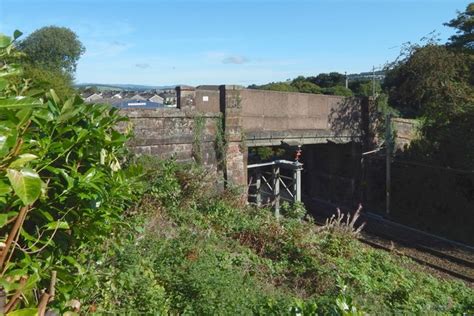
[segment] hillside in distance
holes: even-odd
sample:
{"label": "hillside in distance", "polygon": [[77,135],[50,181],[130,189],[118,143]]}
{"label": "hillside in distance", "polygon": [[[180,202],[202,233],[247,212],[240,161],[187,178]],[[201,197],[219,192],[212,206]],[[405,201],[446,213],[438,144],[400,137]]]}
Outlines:
{"label": "hillside in distance", "polygon": [[130,84],[109,84],[87,83],[80,83],[78,84],[74,84],[75,88],[83,89],[92,87],[96,87],[100,91],[114,90],[129,91],[138,91],[157,90],[161,90],[174,89],[177,85],[159,86],[144,85]]}

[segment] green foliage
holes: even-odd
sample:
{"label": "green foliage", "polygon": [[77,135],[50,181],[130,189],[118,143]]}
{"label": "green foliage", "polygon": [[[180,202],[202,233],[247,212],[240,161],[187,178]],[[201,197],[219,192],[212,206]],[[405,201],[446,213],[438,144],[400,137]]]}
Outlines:
{"label": "green foliage", "polygon": [[[474,112],[474,60],[466,49],[454,49],[448,46],[438,44],[437,40],[429,39],[426,44],[407,45],[398,60],[393,63],[387,74],[384,85],[389,97],[388,102],[406,117],[418,117],[421,123],[420,132],[420,138],[414,141],[404,155],[411,159],[445,167],[473,170],[474,162],[472,119]],[[462,14],[449,23],[454,24],[464,20],[468,24],[466,15]],[[456,36],[450,40],[455,41]]]}
{"label": "green foliage", "polygon": [[[7,193],[14,192],[25,206],[29,205],[35,202],[39,197],[41,193],[42,182],[36,171],[30,168],[21,168],[20,170],[10,169],[11,168],[15,168],[15,164],[20,167],[23,163],[17,164],[21,157],[18,160],[14,161],[10,164],[10,168],[6,169],[6,174],[11,186],[11,190]],[[30,155],[36,158],[36,156],[29,154],[22,154],[25,155]]]}
{"label": "green foliage", "polygon": [[227,143],[225,138],[224,123],[224,117],[220,117],[216,119],[216,135],[215,142],[216,158],[218,163],[218,167],[221,171],[225,169],[225,160],[227,152]]}
{"label": "green foliage", "polygon": [[461,52],[453,51],[444,46],[438,45],[432,40],[425,45],[410,45],[406,47],[401,56],[389,69],[383,86],[388,92],[390,105],[398,109],[406,116],[412,117],[422,115],[433,121],[440,123],[448,122],[452,116],[463,112],[469,108],[472,108],[474,95],[472,86],[469,82],[471,74],[469,69],[474,69],[472,65],[473,61],[469,56]]}
{"label": "green foliage", "polygon": [[466,10],[463,12],[458,12],[458,16],[447,23],[443,24],[456,29],[456,35],[451,36],[449,40],[450,40],[449,45],[453,47],[460,48],[464,48],[471,52],[474,52],[474,3],[472,2],[466,6]]}
{"label": "green foliage", "polygon": [[474,126],[473,122],[474,118],[474,109],[465,113],[452,116],[449,122],[442,125],[427,121],[424,121],[421,128],[422,136],[411,143],[407,151],[403,153],[403,157],[430,164],[435,164],[444,167],[466,170],[474,170]]}
{"label": "green foliage", "polygon": [[[420,267],[406,259],[395,257],[387,253],[364,246],[340,229],[318,229],[310,219],[301,220],[303,207],[295,205],[293,213],[288,206],[287,216],[276,220],[269,210],[244,207],[231,193],[213,194],[212,184],[202,180],[205,171],[195,166],[179,166],[173,161],[157,162],[146,159],[141,161],[145,167],[150,193],[141,202],[138,214],[127,219],[132,228],[118,232],[115,239],[104,244],[97,251],[103,256],[90,261],[89,271],[93,276],[84,275],[85,279],[96,280],[75,289],[74,296],[83,303],[84,309],[123,314],[143,313],[200,314],[310,315],[315,314],[347,315],[378,314],[434,314],[471,312],[474,306],[472,290],[461,283],[442,281],[416,271]],[[136,297],[142,297],[142,303],[138,307]],[[141,276],[136,271],[144,271]]]}
{"label": "green foliage", "polygon": [[[359,96],[367,97],[372,96],[374,95],[373,82],[370,80],[357,80],[353,81],[349,81],[349,89],[353,91],[354,95]],[[382,91],[382,89],[380,81],[375,81],[375,96],[380,95]]]}
{"label": "green foliage", "polygon": [[[0,233],[3,250],[0,255],[1,285],[10,297],[18,288],[19,280],[28,280],[19,293],[26,298],[16,305],[22,307],[35,305],[38,299],[35,293],[46,285],[52,270],[57,271],[58,280],[56,296],[59,305],[65,303],[71,290],[83,268],[76,252],[81,249],[104,241],[117,226],[122,224],[121,213],[136,200],[137,187],[135,183],[137,168],[122,169],[127,156],[124,146],[127,136],[115,130],[117,123],[124,120],[116,109],[112,109],[107,105],[87,105],[78,97],[72,96],[62,101],[52,89],[46,93],[40,90],[29,90],[28,81],[19,86],[7,81],[0,90],[0,209],[4,210],[1,222]],[[0,71],[0,79],[16,78],[19,69],[18,65],[4,64]],[[7,57],[15,52],[11,44],[0,48],[0,57]]]}
{"label": "green foliage", "polygon": [[286,201],[282,203],[280,212],[284,217],[296,219],[302,219],[306,216],[307,212],[303,203],[299,202],[296,202],[291,204]]}
{"label": "green foliage", "polygon": [[297,77],[291,84],[292,86],[296,88],[298,92],[307,93],[321,94],[323,93],[323,89],[317,85],[311,82],[301,79],[305,77]]}
{"label": "green foliage", "polygon": [[331,95],[345,96],[348,97],[353,95],[352,91],[350,89],[346,88],[343,86],[335,86],[331,87],[325,88],[323,90],[324,94]]}
{"label": "green foliage", "polygon": [[27,38],[19,43],[18,48],[27,55],[28,63],[47,70],[63,72],[71,74],[75,72],[78,60],[85,51],[85,49],[75,33],[69,29],[64,27],[48,26],[39,29],[30,34]]}
{"label": "green foliage", "polygon": [[249,148],[249,155],[253,155],[252,160],[254,160],[257,162],[270,160],[280,158],[286,153],[285,149],[275,146],[264,146],[262,147],[255,147]]}
{"label": "green foliage", "polygon": [[273,83],[266,84],[258,87],[258,89],[265,90],[277,91],[290,92],[298,92],[298,89],[290,84],[289,83],[281,82],[271,82]]}
{"label": "green foliage", "polygon": [[345,96],[352,96],[353,92],[349,89],[345,88],[345,75],[334,72],[327,74],[320,74],[316,77],[308,77],[300,76],[289,82],[274,82],[259,86],[255,85],[249,86],[249,88],[256,89],[290,92],[312,93],[317,94],[321,94]]}
{"label": "green foliage", "polygon": [[[96,268],[101,272],[100,275],[86,276],[89,278],[88,283],[93,285],[97,291],[93,296],[85,292],[83,293],[87,298],[86,304],[90,304],[89,312],[95,311],[99,313],[114,314],[124,314],[137,313],[149,315],[162,315],[167,314],[170,308],[164,287],[158,282],[159,276],[156,272],[152,261],[145,251],[153,251],[160,248],[155,245],[148,244],[152,241],[147,239],[147,243],[140,243],[140,248],[133,244],[117,245],[108,253],[107,260],[99,261]],[[102,304],[95,305],[99,300]]]}
{"label": "green foliage", "polygon": [[330,72],[332,73],[322,73],[317,75],[316,77],[312,77],[308,78],[312,82],[317,85],[323,88],[329,88],[339,86],[343,87],[345,84],[345,75],[340,73],[334,72]]}
{"label": "green foliage", "polygon": [[205,127],[206,119],[202,116],[198,115],[194,117],[193,137],[192,152],[192,153],[195,160],[198,164],[202,164],[203,162],[203,150],[202,146],[203,132]]}
{"label": "green foliage", "polygon": [[21,77],[30,79],[32,82],[32,89],[47,91],[50,89],[53,89],[60,99],[64,99],[73,94],[74,92],[73,84],[73,80],[72,76],[68,73],[56,70],[50,70],[35,66],[31,65],[26,65],[24,68],[23,76]]}

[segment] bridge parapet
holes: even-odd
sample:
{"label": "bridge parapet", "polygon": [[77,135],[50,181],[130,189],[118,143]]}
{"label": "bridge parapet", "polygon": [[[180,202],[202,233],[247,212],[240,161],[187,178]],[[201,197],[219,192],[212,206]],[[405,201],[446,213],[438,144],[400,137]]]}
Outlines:
{"label": "bridge parapet", "polygon": [[245,89],[240,92],[242,103],[242,107],[243,127],[245,131],[275,131],[298,130],[330,129],[329,115],[338,105],[344,101],[343,97],[301,93],[293,93],[259,90]]}
{"label": "bridge parapet", "polygon": [[[296,134],[307,131],[328,131],[322,136],[338,139],[360,137],[362,133],[361,126],[361,100],[356,98],[349,98],[338,96],[322,95],[305,93],[270,91],[264,90],[246,89],[240,86],[230,85],[223,86],[198,86],[195,91],[195,106],[198,111],[209,112],[222,112],[224,116],[229,116],[231,112],[239,112],[238,116],[241,121],[240,126],[241,130],[246,136],[263,135],[277,135],[281,132],[294,131],[301,131]],[[232,101],[226,96],[226,91],[232,91],[233,96]],[[269,137],[273,143],[275,137]],[[237,116],[232,113],[233,118]]]}
{"label": "bridge parapet", "polygon": [[204,165],[208,166],[215,171],[217,167],[215,148],[215,141],[217,130],[217,121],[221,119],[220,113],[201,113],[191,109],[186,110],[173,108],[165,108],[163,109],[121,109],[121,114],[129,117],[130,122],[124,122],[118,129],[125,129],[127,124],[131,124],[133,129],[134,136],[128,144],[129,148],[138,154],[152,155],[162,158],[169,158],[174,157],[179,161],[190,161],[200,159]]}

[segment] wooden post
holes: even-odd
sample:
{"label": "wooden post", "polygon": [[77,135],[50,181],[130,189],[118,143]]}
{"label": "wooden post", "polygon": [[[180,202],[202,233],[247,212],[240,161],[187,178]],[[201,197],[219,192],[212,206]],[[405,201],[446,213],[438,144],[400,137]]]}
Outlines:
{"label": "wooden post", "polygon": [[279,166],[275,165],[274,165],[272,170],[273,176],[273,194],[275,211],[275,215],[278,219],[280,216],[280,170]]}

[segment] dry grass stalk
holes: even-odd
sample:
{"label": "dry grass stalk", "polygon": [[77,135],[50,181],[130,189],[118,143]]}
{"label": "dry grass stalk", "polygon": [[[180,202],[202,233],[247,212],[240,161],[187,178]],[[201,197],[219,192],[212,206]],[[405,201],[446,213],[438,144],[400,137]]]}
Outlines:
{"label": "dry grass stalk", "polygon": [[339,208],[337,208],[337,214],[333,215],[328,219],[327,219],[325,224],[322,228],[323,230],[336,231],[356,237],[359,235],[366,223],[362,223],[360,226],[356,227],[356,223],[359,218],[361,214],[362,206],[360,203],[359,206],[355,213],[351,217],[350,213],[345,214],[341,212]]}

